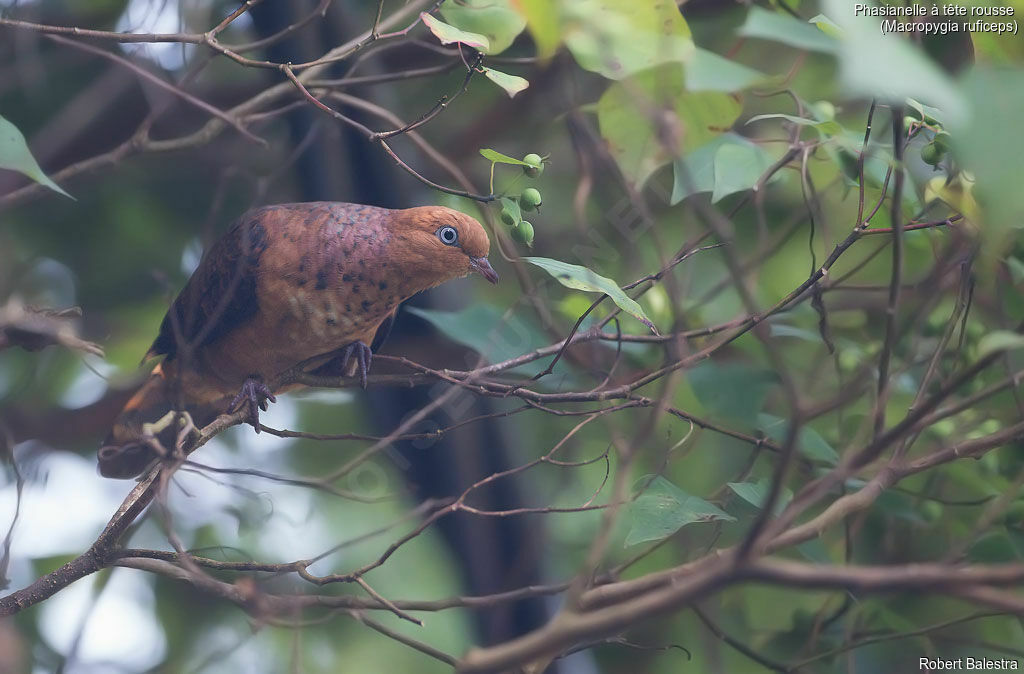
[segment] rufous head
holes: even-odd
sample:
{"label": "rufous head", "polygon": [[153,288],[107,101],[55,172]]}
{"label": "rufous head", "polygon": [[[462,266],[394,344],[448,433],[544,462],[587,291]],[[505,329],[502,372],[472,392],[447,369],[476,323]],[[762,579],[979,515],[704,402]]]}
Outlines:
{"label": "rufous head", "polygon": [[456,210],[440,206],[425,206],[396,211],[388,226],[395,240],[394,254],[415,285],[425,289],[476,271],[493,284],[498,282],[498,276],[487,259],[490,243],[484,228],[477,220]]}

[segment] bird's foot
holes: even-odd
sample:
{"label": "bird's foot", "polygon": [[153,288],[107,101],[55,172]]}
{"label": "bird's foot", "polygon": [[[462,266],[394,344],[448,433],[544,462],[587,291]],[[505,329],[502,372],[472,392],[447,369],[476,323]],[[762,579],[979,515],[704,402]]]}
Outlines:
{"label": "bird's foot", "polygon": [[355,341],[344,347],[341,356],[341,360],[340,369],[343,374],[347,374],[350,360],[354,357],[357,364],[356,369],[360,382],[362,388],[366,389],[369,369],[373,354],[371,349],[368,345],[361,341]]}
{"label": "bird's foot", "polygon": [[243,384],[239,392],[234,398],[228,407],[227,413],[233,413],[239,410],[245,405],[248,409],[246,422],[252,425],[256,433],[260,433],[259,410],[267,411],[268,402],[276,402],[276,398],[260,376],[252,374]]}
{"label": "bird's foot", "polygon": [[[361,341],[354,341],[341,349],[331,358],[327,362],[312,370],[310,374],[327,377],[345,377],[357,375],[363,388],[367,387],[367,378],[373,354],[372,348]],[[350,369],[354,358],[355,367]],[[349,371],[354,368],[354,372]]]}

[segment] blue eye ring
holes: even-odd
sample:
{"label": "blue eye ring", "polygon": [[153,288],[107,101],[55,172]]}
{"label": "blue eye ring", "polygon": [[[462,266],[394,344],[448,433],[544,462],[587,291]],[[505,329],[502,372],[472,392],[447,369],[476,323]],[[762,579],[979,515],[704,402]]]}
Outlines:
{"label": "blue eye ring", "polygon": [[459,237],[458,231],[454,226],[446,225],[441,227],[436,231],[436,235],[443,244],[450,246],[454,246],[458,245]]}

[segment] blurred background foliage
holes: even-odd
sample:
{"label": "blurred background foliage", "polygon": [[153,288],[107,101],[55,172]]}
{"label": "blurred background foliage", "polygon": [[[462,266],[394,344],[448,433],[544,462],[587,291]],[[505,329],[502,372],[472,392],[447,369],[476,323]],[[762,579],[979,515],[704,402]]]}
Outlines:
{"label": "blurred background foliage", "polygon": [[[511,358],[561,339],[597,296],[563,287],[541,269],[508,260],[531,254],[585,266],[623,285],[660,270],[673,252],[706,233],[697,199],[730,216],[730,240],[760,309],[768,309],[807,279],[858,221],[858,161],[870,99],[878,98],[862,193],[869,211],[883,196],[891,159],[889,103],[909,103],[903,214],[912,225],[963,214],[954,224],[906,232],[903,299],[886,416],[898,421],[913,404],[929,360],[953,318],[961,320],[938,367],[938,382],[994,347],[1013,347],[963,393],[977,392],[1019,370],[1022,263],[1019,114],[1024,107],[1024,43],[1014,35],[964,31],[919,39],[887,34],[853,15],[853,3],[590,0],[446,0],[436,16],[457,30],[487,37],[484,65],[530,83],[513,96],[480,76],[420,133],[484,195],[489,185],[513,202],[481,204],[428,189],[355,131],[286,95],[249,124],[265,147],[228,128],[186,148],[138,151],[129,142],[142,123],[156,142],[186,137],[207,126],[209,115],[120,65],[29,31],[0,25],[0,115],[23,133],[35,158],[74,200],[37,186],[15,171],[0,171],[0,301],[57,308],[80,306],[79,335],[103,346],[105,358],[57,348],[0,350],[0,416],[8,459],[0,487],[0,532],[14,522],[0,565],[7,591],[21,587],[87,548],[130,486],[95,474],[93,452],[140,374],[138,365],[169,303],[212,240],[243,210],[266,203],[326,199],[397,207],[440,202],[486,218],[505,255],[491,254],[503,282],[495,289],[468,278],[414,299],[384,352],[455,370]],[[168,549],[164,527],[171,526],[188,548],[218,559],[287,562],[340,547],[310,568],[316,573],[340,572],[370,562],[424,514],[418,503],[456,496],[474,481],[547,453],[579,420],[532,410],[469,425],[432,440],[403,442],[334,485],[366,502],[244,474],[182,470],[168,495],[169,519],[149,515],[131,534],[128,546]],[[132,672],[447,671],[446,667],[341,615],[325,621],[312,611],[300,629],[264,623],[181,582],[127,568],[89,577],[0,626],[0,671]],[[801,672],[907,670],[919,655],[1024,657],[1024,629],[1016,617],[980,615],[946,628],[918,631],[966,616],[964,603],[922,594],[871,598],[743,584],[667,619],[638,623],[624,644],[602,644],[555,663],[564,672],[759,672],[807,661]],[[660,418],[629,470],[642,492],[613,530],[608,566],[643,555],[624,572],[632,578],[738,542],[758,513],[775,455],[669,415]],[[995,496],[1021,489],[1021,445],[1017,443],[908,477],[856,517],[781,555],[818,562],[898,563],[937,560],[961,546],[968,561],[1018,561],[1024,553],[1022,502],[1014,501],[977,526]],[[602,523],[599,510],[506,517],[453,515],[410,542],[369,577],[388,598],[425,599],[494,592],[573,577]],[[830,400],[873,365],[882,349],[891,258],[888,235],[863,237],[831,267],[824,296],[832,353],[810,301],[769,319],[769,336],[805,399]],[[685,373],[655,385],[673,407],[743,435],[784,441],[788,411],[778,373],[752,332]],[[405,39],[382,42],[320,74],[333,88],[412,121],[458,89],[466,74],[460,53],[418,24]],[[482,509],[569,508],[608,502],[618,453],[651,417],[637,408],[609,415],[568,439],[562,459],[610,458],[578,467],[539,466],[482,491],[473,503]],[[0,17],[101,30],[200,33],[237,7],[214,0],[0,0]],[[420,390],[321,391],[284,396],[264,423],[310,432],[382,435],[447,389],[440,384]],[[195,45],[100,42],[93,43],[227,111],[285,79],[278,70],[240,67]],[[719,250],[693,255],[638,299],[643,314],[663,333],[713,326],[748,314]],[[314,478],[332,474],[369,442],[282,439],[234,427],[195,455],[205,465]],[[543,624],[558,600],[535,600],[425,614],[422,628],[383,614],[376,619],[450,654],[508,639]],[[621,384],[708,344],[696,337],[674,346],[640,341],[581,344],[538,385],[544,390],[587,390],[607,378]],[[869,436],[875,399],[861,394],[804,425],[789,495]],[[373,25],[377,2],[326,2],[324,15],[251,58],[297,63],[312,60]],[[1012,387],[924,430],[912,453],[988,435],[1022,419],[1019,391]],[[275,34],[315,10],[315,3],[265,0],[227,26],[220,42],[236,45]],[[415,427],[425,434],[477,415],[514,411],[521,403],[460,396]],[[417,172],[448,186],[456,183],[423,147],[398,136],[393,147]],[[480,156],[487,147],[516,159],[535,152],[546,159],[540,176]],[[307,584],[291,576],[250,575],[266,592],[309,592]],[[394,123],[333,98],[330,103],[375,130]],[[513,199],[531,186],[544,195],[540,211],[519,214]],[[644,325],[623,314],[617,326],[625,335],[650,335]],[[532,250],[512,236],[524,216],[533,224]],[[888,201],[871,217],[870,228],[891,228]],[[585,331],[616,308],[605,301],[580,326]],[[761,186],[760,177],[795,147],[785,166]],[[1024,11],[1024,1],[966,3]],[[533,376],[544,360],[513,372]],[[403,8],[385,0],[384,17]],[[970,310],[957,309],[970,287]]]}

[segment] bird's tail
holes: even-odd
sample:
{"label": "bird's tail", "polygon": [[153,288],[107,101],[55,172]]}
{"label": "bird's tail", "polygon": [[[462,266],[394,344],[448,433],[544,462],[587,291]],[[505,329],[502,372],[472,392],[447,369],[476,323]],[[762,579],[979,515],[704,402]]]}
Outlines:
{"label": "bird's tail", "polygon": [[216,417],[219,408],[211,404],[199,404],[190,396],[186,401],[173,384],[175,380],[168,373],[167,364],[159,364],[127,403],[115,421],[109,434],[97,454],[100,475],[110,478],[128,479],[140,474],[163,453],[169,452],[174,448],[179,428],[168,415],[173,409],[186,410],[195,424],[200,427]]}

